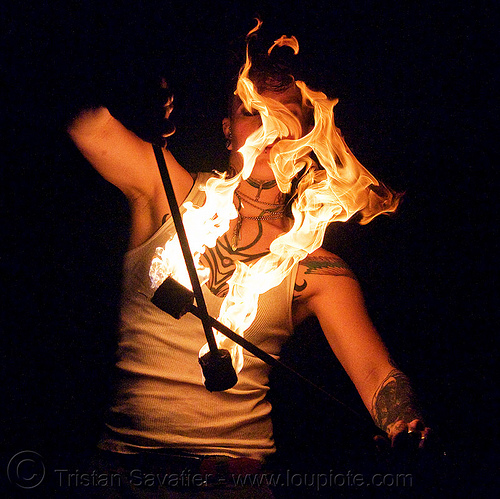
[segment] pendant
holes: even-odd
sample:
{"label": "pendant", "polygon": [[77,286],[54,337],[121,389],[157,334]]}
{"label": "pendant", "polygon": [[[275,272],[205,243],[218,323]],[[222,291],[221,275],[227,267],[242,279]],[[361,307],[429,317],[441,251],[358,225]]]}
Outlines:
{"label": "pendant", "polygon": [[260,197],[263,187],[264,183],[262,182],[261,182],[258,187],[257,195],[256,196],[254,200],[257,201],[261,198]]}
{"label": "pendant", "polygon": [[241,228],[243,220],[243,218],[239,213],[238,216],[236,224],[233,233],[231,241],[231,248],[233,252],[237,251],[239,242],[241,239]]}
{"label": "pendant", "polygon": [[268,189],[273,188],[276,184],[277,186],[276,180],[265,181],[265,180],[259,181],[261,180],[252,179],[250,176],[246,181],[247,183],[258,190],[256,196],[253,200],[258,201],[260,197],[261,193],[263,189]]}

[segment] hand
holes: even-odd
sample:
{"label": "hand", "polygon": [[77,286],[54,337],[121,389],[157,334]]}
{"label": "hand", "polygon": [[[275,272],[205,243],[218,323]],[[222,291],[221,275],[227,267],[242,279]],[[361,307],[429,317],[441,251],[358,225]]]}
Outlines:
{"label": "hand", "polygon": [[169,119],[171,113],[173,109],[173,95],[165,78],[146,78],[129,85],[116,85],[108,95],[106,104],[111,114],[145,141],[165,146],[167,137],[171,136],[175,131],[175,127]]}
{"label": "hand", "polygon": [[432,446],[432,428],[426,427],[421,419],[415,419],[409,423],[399,420],[389,426],[387,436],[376,435],[374,438],[377,448],[382,451],[386,451],[392,449],[396,451],[409,452],[414,452],[420,449],[427,449]]}

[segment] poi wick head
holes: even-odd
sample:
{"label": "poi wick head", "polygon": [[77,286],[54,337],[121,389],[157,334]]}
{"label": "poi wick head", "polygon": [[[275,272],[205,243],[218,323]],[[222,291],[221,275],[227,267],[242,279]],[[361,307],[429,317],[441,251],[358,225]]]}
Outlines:
{"label": "poi wick head", "polygon": [[[225,349],[215,349],[208,352],[199,359],[204,378],[204,383],[208,391],[222,391],[233,387],[237,382],[237,377],[229,351]],[[188,312],[194,310],[194,293],[183,286],[171,277],[167,277],[158,288],[151,299],[152,303],[165,312],[178,319]],[[196,308],[196,315],[199,316],[199,309]]]}
{"label": "poi wick head", "polygon": [[226,390],[233,387],[237,382],[237,376],[232,363],[232,359],[229,351],[225,349],[218,349],[215,351],[209,351],[198,359],[203,372],[205,386],[210,392]]}

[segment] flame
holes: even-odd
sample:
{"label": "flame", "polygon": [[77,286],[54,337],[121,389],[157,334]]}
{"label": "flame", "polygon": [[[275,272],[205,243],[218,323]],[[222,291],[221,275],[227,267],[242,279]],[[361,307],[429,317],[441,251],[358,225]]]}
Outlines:
{"label": "flame", "polygon": [[277,41],[276,39],[274,43],[268,50],[268,55],[270,55],[273,49],[276,47],[288,46],[293,49],[295,55],[297,55],[299,51],[299,46],[298,41],[295,36],[289,37],[285,36],[287,35],[282,35]]}
{"label": "flame", "polygon": [[247,43],[252,36],[253,35],[259,30],[263,23],[260,19],[256,18],[255,21],[257,22],[256,26],[247,33],[246,37]]}
{"label": "flame", "polygon": [[[226,179],[225,173],[210,178],[204,187],[206,194],[206,201],[201,208],[188,201],[183,204],[185,211],[182,218],[198,276],[202,285],[209,280],[209,269],[201,264],[200,258],[207,247],[214,247],[218,238],[228,231],[230,220],[237,217],[237,211],[233,203],[234,192],[239,182],[239,178]],[[189,289],[192,288],[177,234],[175,234],[164,246],[157,248],[151,264],[149,273],[152,287],[155,291],[166,278],[170,276]]]}
{"label": "flame", "polygon": [[[374,178],[352,154],[334,123],[333,110],[338,101],[328,99],[324,93],[311,90],[302,80],[294,82],[301,91],[303,103],[312,107],[314,115],[314,128],[302,137],[301,122],[281,103],[258,93],[249,76],[251,61],[247,42],[246,61],[240,72],[235,93],[240,98],[247,110],[260,112],[262,125],[248,137],[245,143],[239,150],[243,164],[240,172],[229,180],[224,174],[210,179],[205,186],[206,202],[200,209],[187,202],[183,219],[202,283],[208,280],[207,270],[200,263],[200,257],[206,247],[214,247],[218,238],[228,231],[230,220],[238,216],[233,201],[234,192],[241,180],[250,176],[257,157],[269,145],[273,145],[270,152],[270,164],[280,190],[284,193],[290,192],[292,180],[302,171],[292,209],[293,227],[273,241],[268,254],[249,265],[235,260],[235,270],[228,283],[229,291],[222,304],[218,320],[242,336],[255,318],[259,296],[281,283],[297,263],[322,245],[327,226],[333,221],[346,221],[356,213],[361,213],[361,223],[367,223],[380,213],[394,212],[400,199]],[[158,248],[150,273],[153,287],[158,287],[166,276],[171,275],[185,285],[187,274],[176,236],[163,248]],[[242,348],[215,330],[216,340],[219,346],[230,350],[237,373],[243,365]],[[296,37],[281,36],[269,49],[269,55],[275,47],[290,46],[296,54],[299,49]],[[261,27],[259,20],[257,26],[247,34],[247,39]],[[209,351],[206,344],[200,352],[200,356]],[[311,158],[312,151],[318,159],[319,165]]]}

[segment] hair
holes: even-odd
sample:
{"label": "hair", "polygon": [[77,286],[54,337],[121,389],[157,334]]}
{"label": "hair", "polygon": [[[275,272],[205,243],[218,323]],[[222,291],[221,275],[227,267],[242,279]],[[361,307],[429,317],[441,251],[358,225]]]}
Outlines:
{"label": "hair", "polygon": [[[288,47],[281,47],[274,50],[269,54],[263,51],[250,53],[251,65],[248,75],[258,93],[261,94],[266,91],[277,92],[284,92],[293,86],[297,80],[306,81],[309,88],[324,87],[316,79],[312,86],[310,81],[311,69],[296,55],[292,55],[292,50]],[[381,183],[378,187],[370,186],[373,193],[372,202],[386,208],[378,210],[378,213],[389,213],[395,210],[402,195],[393,191]],[[291,208],[296,195],[299,183],[305,172],[305,168],[297,174],[292,180],[290,192],[285,195],[285,215],[293,219]],[[235,106],[239,99],[234,92],[237,82],[237,76],[231,79],[231,91],[227,93],[229,97],[228,106],[229,116],[232,116]],[[369,213],[366,218],[362,209],[351,218],[361,223],[367,223],[374,215]],[[311,104],[310,111],[305,114],[305,125],[315,126],[313,108]],[[310,154],[317,169],[324,169],[312,150]],[[325,87],[322,91],[331,99],[331,93]]]}
{"label": "hair", "polygon": [[260,93],[267,90],[277,92],[281,92],[286,90],[294,84],[295,79],[292,73],[292,68],[282,59],[277,60],[270,55],[264,54],[258,54],[252,58],[249,77],[256,86],[256,90]]}
{"label": "hair", "polygon": [[[284,92],[295,85],[296,78],[301,79],[301,69],[284,58],[290,50],[289,48],[281,48],[273,51],[270,55],[266,53],[259,53],[251,55],[251,65],[248,76],[255,86],[256,91],[260,94],[266,91],[279,93]],[[292,202],[295,196],[297,187],[303,172],[300,172],[292,181],[291,191],[285,195],[285,215],[290,218],[293,218],[291,208]],[[231,89],[228,93],[227,113],[231,117],[240,98],[235,93],[236,86],[239,75],[239,74],[231,79]],[[314,126],[314,118],[313,109],[311,105],[310,112],[305,114],[306,121],[306,125]]]}
{"label": "hair", "polygon": [[[298,64],[292,64],[292,60],[286,57],[292,50],[288,47],[277,48],[269,54],[259,52],[251,55],[251,65],[248,76],[255,86],[256,91],[260,94],[266,91],[279,93],[284,92],[295,85],[296,79],[301,79],[301,69]],[[228,115],[232,116],[235,103],[238,99],[234,92],[239,74],[232,78],[230,83],[231,89],[228,93]],[[311,113],[306,114],[307,124],[313,125],[313,115],[311,106]],[[291,56],[296,59],[298,56]]]}

